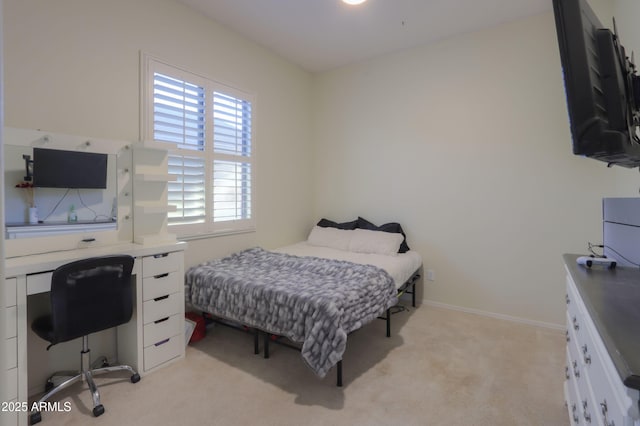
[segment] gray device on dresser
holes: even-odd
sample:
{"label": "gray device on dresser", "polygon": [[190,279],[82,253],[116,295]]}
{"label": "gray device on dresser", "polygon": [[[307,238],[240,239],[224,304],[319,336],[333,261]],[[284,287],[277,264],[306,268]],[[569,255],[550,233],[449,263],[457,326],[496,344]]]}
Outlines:
{"label": "gray device on dresser", "polygon": [[619,266],[638,266],[640,263],[640,198],[603,198],[603,235],[604,255],[615,260]]}

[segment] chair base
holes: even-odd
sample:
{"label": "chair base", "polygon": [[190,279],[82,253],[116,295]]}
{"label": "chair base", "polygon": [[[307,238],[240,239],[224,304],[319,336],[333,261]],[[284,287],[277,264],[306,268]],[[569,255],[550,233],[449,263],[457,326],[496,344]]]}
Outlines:
{"label": "chair base", "polygon": [[[104,407],[100,401],[100,395],[92,376],[94,376],[106,373],[125,370],[131,373],[130,381],[135,384],[140,380],[140,376],[131,366],[125,365],[104,366],[96,369],[86,368],[90,365],[89,361],[88,336],[83,336],[83,349],[81,352],[81,371],[65,371],[56,373],[49,378],[45,386],[45,394],[39,399],[35,405],[39,407],[51,397],[62,390],[69,387],[75,383],[84,379],[86,381],[92,395],[93,405],[93,414],[96,418],[105,412]],[[32,411],[30,414],[30,424],[33,425],[41,421],[41,411]],[[61,378],[65,378],[55,386],[53,383]],[[107,364],[103,360],[102,365]]]}

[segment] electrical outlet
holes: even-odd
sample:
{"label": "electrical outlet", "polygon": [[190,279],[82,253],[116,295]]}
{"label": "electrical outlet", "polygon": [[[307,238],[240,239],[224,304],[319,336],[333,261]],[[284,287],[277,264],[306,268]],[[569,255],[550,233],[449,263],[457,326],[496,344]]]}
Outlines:
{"label": "electrical outlet", "polygon": [[428,269],[426,272],[426,277],[428,281],[435,281],[435,271],[431,269]]}

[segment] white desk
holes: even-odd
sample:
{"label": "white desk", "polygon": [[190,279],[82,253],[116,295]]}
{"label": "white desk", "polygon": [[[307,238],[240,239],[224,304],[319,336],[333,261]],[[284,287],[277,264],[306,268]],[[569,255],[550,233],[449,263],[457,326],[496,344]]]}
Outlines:
{"label": "white desk", "polygon": [[[4,290],[7,297],[8,318],[7,325],[7,367],[10,402],[28,402],[28,349],[27,340],[29,327],[27,314],[28,296],[49,292],[51,272],[63,264],[85,258],[113,254],[129,254],[135,258],[133,273],[135,288],[135,306],[133,316],[130,322],[117,328],[117,355],[118,361],[132,366],[142,376],[184,357],[184,251],[187,243],[168,242],[149,245],[143,245],[131,243],[109,246],[56,252],[6,259],[6,265]],[[28,425],[28,412],[15,413],[15,421],[8,424]],[[79,370],[80,357],[78,346],[77,365]],[[46,422],[46,412],[42,419]]]}

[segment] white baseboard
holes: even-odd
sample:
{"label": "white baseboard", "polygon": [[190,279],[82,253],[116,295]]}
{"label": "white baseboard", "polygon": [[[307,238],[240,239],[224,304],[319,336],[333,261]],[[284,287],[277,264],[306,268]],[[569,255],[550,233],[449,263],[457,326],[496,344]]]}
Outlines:
{"label": "white baseboard", "polygon": [[539,327],[555,330],[563,332],[566,330],[566,325],[562,324],[557,324],[533,320],[485,311],[437,302],[427,300],[423,300],[423,304],[430,306],[464,312],[498,319],[524,324]]}

